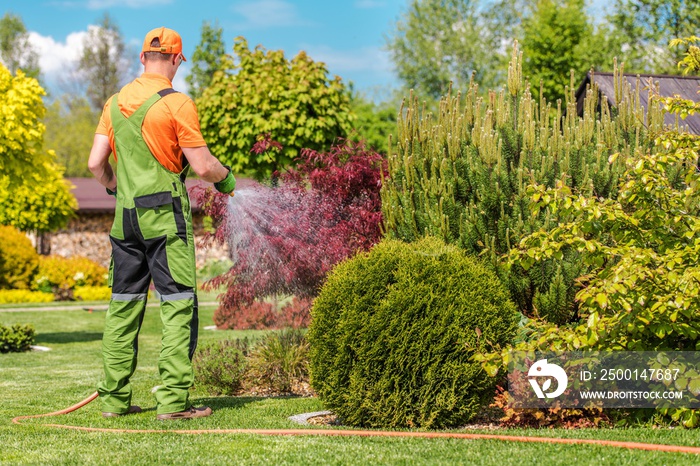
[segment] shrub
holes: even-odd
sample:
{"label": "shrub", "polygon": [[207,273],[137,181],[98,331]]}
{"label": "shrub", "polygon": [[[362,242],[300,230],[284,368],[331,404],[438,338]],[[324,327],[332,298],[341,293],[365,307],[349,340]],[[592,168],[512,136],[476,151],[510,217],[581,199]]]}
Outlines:
{"label": "shrub", "polygon": [[205,391],[213,395],[235,395],[241,390],[244,376],[247,366],[247,356],[249,352],[249,344],[247,339],[241,340],[224,340],[199,347],[193,358],[193,366],[195,373],[195,383]]}
{"label": "shrub", "polygon": [[[619,179],[626,159],[634,156],[636,150],[651,147],[646,136],[659,130],[665,121],[658,105],[648,105],[648,112],[641,105],[642,98],[632,90],[619,69],[615,71],[616,107],[613,111],[599,97],[597,86],[587,90],[582,110],[582,116],[578,116],[577,102],[571,88],[564,106],[534,99],[522,73],[522,56],[514,49],[506,88],[485,98],[473,81],[465,94],[443,98],[435,115],[422,111],[419,99],[412,99],[400,113],[395,142],[390,148],[388,162],[388,180],[382,188],[384,228],[389,237],[411,241],[426,235],[437,236],[472,253],[481,254],[500,276],[521,312],[559,324],[568,322],[576,317],[575,295],[578,283],[576,279],[587,272],[576,251],[569,251],[560,258],[543,261],[536,267],[525,270],[519,266],[505,267],[500,261],[524,237],[540,228],[549,229],[557,225],[556,215],[532,214],[527,186],[534,182],[551,188],[558,181],[594,197],[615,198]],[[612,153],[621,154],[613,164],[606,161]]]}
{"label": "shrub", "polygon": [[54,291],[57,289],[73,289],[77,286],[106,286],[107,269],[94,262],[87,258],[78,256],[68,258],[54,255],[52,256],[41,256],[39,263],[39,268],[35,276],[33,287],[43,291]]}
{"label": "shrub", "polygon": [[[495,374],[504,367],[511,351],[589,351],[700,351],[700,322],[697,317],[700,306],[700,267],[697,262],[700,239],[700,174],[697,170],[700,136],[674,130],[664,130],[653,138],[654,150],[640,151],[635,159],[628,160],[621,180],[617,200],[603,199],[572,189],[560,182],[553,189],[538,185],[528,188],[536,210],[556,212],[561,222],[552,229],[538,231],[524,238],[511,255],[512,262],[528,267],[537,266],[541,261],[559,257],[568,249],[577,250],[592,273],[581,278],[582,288],[577,294],[581,320],[566,326],[556,326],[534,319],[526,325],[529,334],[526,340],[481,357],[487,370]],[[658,416],[689,428],[700,426],[700,409],[663,407],[656,410]],[[661,98],[653,93],[651,103],[662,101],[665,111],[677,118],[700,112],[700,104],[678,98]],[[695,372],[690,365],[682,364],[680,375],[674,382],[675,389],[695,393]]]}
{"label": "shrub", "polygon": [[288,327],[295,328],[307,328],[310,321],[310,310],[313,301],[308,298],[301,298],[293,297],[293,299],[283,306],[278,317],[277,327],[280,328]]}
{"label": "shrub", "polygon": [[308,381],[308,344],[302,331],[298,329],[283,329],[283,330],[266,335],[254,348],[251,354],[249,370],[247,377],[249,383],[253,388],[277,394],[292,393],[296,385]]}
{"label": "shrub", "polygon": [[610,426],[614,423],[603,409],[595,406],[572,409],[563,409],[559,407],[523,409],[513,408],[513,403],[509,392],[499,387],[498,392],[491,407],[500,408],[503,412],[503,416],[500,420],[502,427],[532,427],[536,428],[549,427],[578,428],[588,428]]}
{"label": "shrub", "polygon": [[35,328],[30,325],[24,325],[16,324],[8,328],[7,326],[0,325],[0,353],[17,352],[22,352],[30,350],[30,346],[34,343]]}
{"label": "shrub", "polygon": [[38,291],[23,290],[0,290],[0,304],[31,303],[42,303],[54,301],[54,294]]}
{"label": "shrub", "polygon": [[[236,37],[233,46],[233,56],[227,54],[222,57],[210,83],[197,101],[203,135],[207,141],[212,153],[224,163],[232,166],[234,173],[248,173],[259,179],[267,177],[276,170],[285,168],[302,148],[326,149],[337,137],[345,135],[350,126],[351,119],[348,88],[338,77],[330,78],[323,62],[314,62],[303,50],[289,61],[282,50],[265,50],[260,44],[251,51],[245,38]],[[250,152],[258,135],[267,133],[286,146],[277,154],[258,155]]]}
{"label": "shrub", "polygon": [[226,314],[227,318],[223,319],[219,313],[215,314],[214,320],[218,327],[224,329],[265,329],[274,328],[277,318],[277,314],[274,304],[266,301],[256,301],[251,304],[240,308],[232,308],[230,314]]}
{"label": "shrub", "polygon": [[367,253],[362,253],[336,267],[329,276],[312,308],[309,331],[311,375],[312,385],[326,405],[350,425],[368,427],[407,427],[438,428],[459,426],[473,417],[494,392],[495,383],[471,357],[478,350],[492,344],[506,344],[514,337],[519,316],[500,281],[479,262],[459,249],[429,237],[412,244],[387,239]]}
{"label": "shrub", "polygon": [[0,259],[0,289],[28,289],[37,270],[39,263],[39,256],[26,235],[15,228],[10,226],[0,226]]}
{"label": "shrub", "polygon": [[[381,201],[379,193],[383,180],[382,157],[358,144],[346,141],[325,153],[304,150],[295,168],[281,175],[278,188],[256,185],[238,190],[234,198],[196,190],[193,194],[211,217],[223,220],[216,232],[216,239],[228,243],[234,262],[233,268],[207,284],[210,288],[227,287],[215,315],[215,321],[219,327],[234,327],[251,316],[238,316],[239,313],[249,313],[251,304],[274,295],[294,295],[302,298],[315,296],[325,277],[334,265],[359,251],[368,249],[381,238]],[[262,311],[263,304],[253,310]]]}
{"label": "shrub", "polygon": [[222,319],[220,314],[215,315],[215,322],[221,329],[277,329],[289,327],[294,328],[308,328],[312,299],[292,297],[290,301],[279,307],[277,302],[255,301],[251,304],[228,314],[228,319]]}
{"label": "shrub", "polygon": [[75,289],[73,295],[75,299],[83,301],[105,301],[111,299],[111,288],[107,286],[83,286]]}

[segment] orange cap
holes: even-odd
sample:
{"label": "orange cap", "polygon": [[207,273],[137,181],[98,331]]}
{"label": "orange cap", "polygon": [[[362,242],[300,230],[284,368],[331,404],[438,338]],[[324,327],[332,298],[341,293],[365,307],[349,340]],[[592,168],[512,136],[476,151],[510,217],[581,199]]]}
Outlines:
{"label": "orange cap", "polygon": [[[179,34],[175,31],[164,27],[153,29],[153,30],[146,34],[141,52],[158,52],[168,54],[181,54],[184,61],[187,59],[182,54],[182,40]],[[151,47],[152,40],[157,38],[160,42],[160,47]]]}

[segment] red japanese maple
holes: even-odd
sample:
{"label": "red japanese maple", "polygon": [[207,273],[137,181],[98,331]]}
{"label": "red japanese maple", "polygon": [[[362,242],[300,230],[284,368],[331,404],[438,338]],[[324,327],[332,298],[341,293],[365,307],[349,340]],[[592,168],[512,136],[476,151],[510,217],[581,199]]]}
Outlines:
{"label": "red japanese maple", "polygon": [[[220,328],[272,327],[307,321],[302,312],[308,313],[308,299],[314,297],[328,272],[340,261],[370,247],[381,238],[380,226],[382,219],[380,193],[384,161],[380,155],[365,148],[363,144],[344,141],[324,153],[303,149],[295,168],[279,175],[278,186],[272,187],[259,184],[238,190],[232,199],[209,190],[192,193],[204,207],[207,214],[219,222],[213,238],[228,244],[234,264],[230,271],[206,283],[209,287],[227,286],[213,319]],[[305,309],[293,311],[294,318],[284,316],[290,312],[276,312],[278,322],[270,322],[271,316],[268,306],[252,305],[268,296],[293,295],[307,300]],[[265,148],[276,147],[273,142],[267,141]]]}

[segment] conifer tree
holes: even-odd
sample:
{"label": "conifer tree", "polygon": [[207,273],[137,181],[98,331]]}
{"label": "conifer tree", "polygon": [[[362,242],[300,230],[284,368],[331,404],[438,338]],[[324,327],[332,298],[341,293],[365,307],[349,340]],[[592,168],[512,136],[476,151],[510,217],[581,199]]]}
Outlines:
{"label": "conifer tree", "polygon": [[[514,301],[525,314],[542,316],[553,322],[564,322],[573,317],[574,280],[584,273],[575,252],[546,261],[528,270],[502,265],[502,257],[526,235],[543,227],[550,228],[557,223],[551,212],[531,213],[527,186],[533,182],[552,187],[559,179],[567,185],[599,197],[614,197],[624,162],[644,141],[646,131],[659,129],[662,124],[660,109],[653,107],[645,111],[639,103],[639,95],[632,91],[616,70],[616,108],[612,110],[605,105],[598,106],[598,91],[596,87],[587,90],[582,117],[577,116],[573,77],[566,91],[565,109],[559,103],[555,109],[543,98],[535,102],[522,73],[522,56],[515,45],[513,51],[506,88],[481,98],[473,81],[466,93],[443,97],[437,115],[428,114],[413,98],[400,111],[396,140],[389,143],[389,179],[381,189],[386,232],[391,236],[412,242],[425,235],[438,236],[488,260],[510,289]],[[608,164],[609,155],[620,153],[615,163]]]}

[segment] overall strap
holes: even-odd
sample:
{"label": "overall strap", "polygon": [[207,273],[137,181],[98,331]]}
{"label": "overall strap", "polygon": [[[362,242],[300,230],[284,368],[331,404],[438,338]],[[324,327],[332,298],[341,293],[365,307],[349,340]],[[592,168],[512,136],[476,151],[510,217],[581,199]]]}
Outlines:
{"label": "overall strap", "polygon": [[158,92],[158,94],[162,97],[164,97],[171,94],[179,92],[171,88],[167,88]]}
{"label": "overall strap", "polygon": [[116,95],[112,101],[111,113],[114,132],[114,147],[117,158],[117,183],[120,187],[117,202],[121,199],[123,208],[131,209],[135,206],[134,198],[165,192],[176,193],[180,196],[186,196],[186,190],[182,187],[183,181],[179,175],[168,170],[158,161],[145,141],[143,135],[143,122],[147,113],[154,104],[164,97],[160,94],[168,95],[174,91],[166,89],[158,93],[153,94],[129,117],[124,116],[119,109]]}
{"label": "overall strap", "polygon": [[171,88],[167,88],[158,92],[145,101],[133,114],[128,117],[124,116],[119,109],[117,101],[118,99],[118,94],[113,97],[111,108],[112,123],[114,127],[117,119],[121,122],[129,122],[136,128],[140,129],[146,114],[152,106],[162,98],[173,93],[179,92]]}

